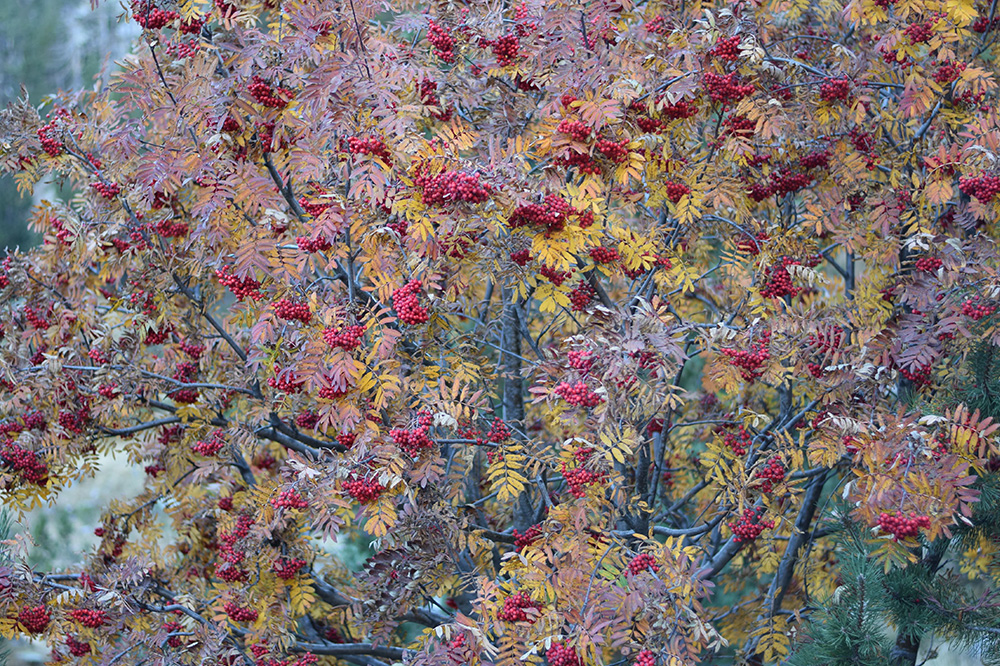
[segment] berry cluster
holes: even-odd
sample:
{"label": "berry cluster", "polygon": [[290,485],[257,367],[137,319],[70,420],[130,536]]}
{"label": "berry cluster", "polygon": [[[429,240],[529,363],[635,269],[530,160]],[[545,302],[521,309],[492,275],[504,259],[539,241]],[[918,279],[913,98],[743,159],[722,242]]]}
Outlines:
{"label": "berry cluster", "polygon": [[224,563],[216,566],[215,571],[216,577],[226,582],[231,583],[243,582],[248,580],[250,574],[247,570],[240,568],[228,563]]}
{"label": "berry cluster", "polygon": [[593,484],[601,482],[604,478],[604,474],[581,467],[567,468],[566,463],[562,462],[561,471],[569,492],[573,497],[580,498],[586,496],[586,487]]}
{"label": "berry cluster", "polygon": [[430,318],[427,309],[420,305],[418,295],[422,289],[422,283],[418,280],[413,280],[392,293],[393,306],[400,320],[406,324],[415,325],[427,322]]}
{"label": "berry cluster", "polygon": [[648,570],[655,572],[659,572],[659,567],[654,556],[649,553],[640,553],[629,562],[628,567],[629,572],[633,575],[637,575],[642,572]]}
{"label": "berry cluster", "polygon": [[967,299],[963,303],[961,309],[962,313],[975,321],[979,321],[985,317],[992,315],[996,310],[996,306],[992,304],[987,305],[979,303],[979,296]]}
{"label": "berry cluster", "polygon": [[305,559],[282,557],[275,560],[272,565],[272,572],[279,578],[285,580],[289,580],[295,577],[298,573],[306,564]]}
{"label": "berry cluster", "polygon": [[348,394],[350,390],[350,386],[340,385],[335,385],[333,378],[329,377],[326,377],[326,384],[322,387],[318,393],[318,396],[323,399],[330,400],[337,400]]}
{"label": "berry cluster", "polygon": [[770,459],[764,467],[757,472],[757,477],[764,480],[760,487],[761,493],[768,494],[773,490],[774,485],[781,483],[785,477],[786,471],[780,459],[776,457]]}
{"label": "berry cluster", "polygon": [[427,38],[435,50],[437,56],[443,61],[447,63],[454,63],[456,56],[454,52],[455,42],[454,38],[431,18],[428,23],[428,31]]}
{"label": "berry cluster", "polygon": [[567,155],[557,157],[554,162],[557,166],[564,166],[568,168],[574,168],[583,174],[591,174],[596,175],[601,173],[601,168],[589,153],[583,152],[572,152]]}
{"label": "berry cluster", "polygon": [[931,380],[932,365],[930,364],[919,366],[915,366],[911,368],[900,368],[899,371],[902,376],[918,387],[922,387],[930,384]]}
{"label": "berry cluster", "polygon": [[189,231],[188,225],[184,223],[167,219],[163,219],[153,225],[152,228],[156,233],[164,238],[181,238],[187,235]]}
{"label": "berry cluster", "polygon": [[943,264],[941,259],[933,257],[922,257],[915,262],[914,267],[918,272],[935,273]]}
{"label": "berry cluster", "polygon": [[[179,622],[174,621],[170,621],[163,624],[162,629],[165,633],[169,634],[181,632],[183,628]],[[179,647],[183,644],[182,636],[169,636],[167,640],[167,646],[176,648]]]}
{"label": "berry cluster", "polygon": [[356,325],[337,328],[328,328],[324,329],[323,336],[324,341],[331,347],[335,348],[339,347],[347,351],[352,351],[360,346],[363,337],[366,330],[366,326]]}
{"label": "berry cluster", "polygon": [[616,262],[620,260],[620,255],[617,249],[604,247],[598,247],[590,249],[589,253],[590,257],[598,264],[607,264]]}
{"label": "berry cluster", "polygon": [[97,391],[100,396],[108,399],[112,399],[120,393],[117,384],[103,384],[98,387]]}
{"label": "berry cluster", "polygon": [[307,411],[297,415],[295,420],[296,426],[303,429],[314,429],[319,420],[319,414],[311,411]]}
{"label": "berry cluster", "polygon": [[488,184],[481,183],[478,176],[455,171],[447,171],[431,177],[419,173],[414,179],[414,183],[423,190],[423,202],[429,206],[440,206],[450,202],[481,203],[489,199],[492,189]]}
{"label": "berry cluster", "polygon": [[747,508],[737,523],[727,523],[734,536],[734,540],[738,543],[746,543],[754,540],[762,533],[764,529],[772,529],[776,524],[770,520],[761,520],[762,516],[756,508]]}
{"label": "berry cluster", "polygon": [[549,666],[583,666],[583,662],[576,651],[570,647],[555,642],[546,653],[546,658]]}
{"label": "berry cluster", "polygon": [[515,10],[515,16],[516,28],[518,36],[522,37],[526,36],[537,29],[536,22],[528,20],[529,16],[527,7],[525,2],[521,2]]}
{"label": "berry cluster", "polygon": [[147,345],[159,345],[166,341],[173,330],[171,325],[167,324],[161,328],[155,329],[150,329],[147,333],[143,341]]}
{"label": "berry cluster", "polygon": [[933,77],[934,81],[943,86],[949,84],[959,78],[967,66],[963,63],[953,61],[944,63],[938,67]]}
{"label": "berry cluster", "polygon": [[294,93],[290,90],[280,87],[275,90],[265,81],[258,75],[254,75],[247,87],[248,90],[255,101],[264,106],[274,108],[284,108],[292,97]]}
{"label": "berry cluster", "polygon": [[332,243],[325,236],[319,236],[315,238],[301,237],[296,237],[296,244],[301,251],[308,253],[322,252],[332,248]]}
{"label": "berry cluster", "polygon": [[637,654],[634,664],[634,666],[655,666],[656,660],[654,653],[648,649],[644,649]]}
{"label": "berry cluster", "polygon": [[233,620],[237,622],[253,622],[257,620],[258,616],[258,610],[248,607],[243,607],[234,602],[230,601],[225,603],[223,608],[226,614]]}
{"label": "berry cluster", "polygon": [[226,444],[222,430],[215,430],[208,439],[207,441],[197,441],[191,447],[193,452],[203,457],[214,457],[224,448]]}
{"label": "berry cluster", "polygon": [[822,168],[824,169],[829,167],[830,152],[826,150],[821,150],[808,153],[800,157],[799,162],[799,166],[804,169]]}
{"label": "berry cluster", "polygon": [[878,521],[878,525],[885,533],[892,534],[895,541],[905,538],[917,536],[920,529],[930,527],[930,520],[928,516],[919,516],[912,512],[907,516],[901,512],[889,514],[891,513],[882,512],[879,517]]}
{"label": "berry cluster", "polygon": [[765,231],[760,231],[751,238],[742,237],[737,242],[736,247],[739,252],[749,254],[753,256],[758,255],[762,247],[762,242],[770,239],[769,234]]}
{"label": "berry cluster", "polygon": [[102,181],[98,181],[90,184],[90,187],[99,193],[104,198],[110,200],[115,198],[120,192],[120,188],[117,183],[111,182],[106,183]]}
{"label": "berry cluster", "polygon": [[529,595],[526,591],[521,591],[504,599],[504,603],[502,608],[498,613],[498,619],[508,622],[522,622],[527,621],[532,624],[536,618],[529,619],[525,609],[536,609],[541,608],[539,604],[531,599]]}
{"label": "berry cluster", "polygon": [[293,489],[281,491],[276,497],[271,498],[271,504],[276,508],[285,508],[304,509],[308,507],[308,502],[305,501],[297,491]]}
{"label": "berry cluster", "polygon": [[17,620],[30,634],[38,634],[44,631],[47,627],[50,621],[50,615],[44,604],[33,607],[25,607],[20,610],[18,615]]}
{"label": "berry cluster", "polygon": [[761,335],[759,340],[751,345],[749,350],[738,350],[734,348],[723,348],[719,351],[729,358],[730,364],[739,368],[741,377],[746,381],[752,382],[763,375],[763,367],[770,358],[769,346],[770,342],[770,331],[765,330]]}
{"label": "berry cluster", "polygon": [[720,60],[732,62],[738,60],[740,55],[740,37],[738,35],[728,38],[720,38],[715,47],[709,50],[708,55]]}
{"label": "berry cluster", "polygon": [[354,499],[363,505],[377,500],[386,489],[383,485],[374,480],[362,479],[354,479],[343,482],[343,489]]}
{"label": "berry cluster", "polygon": [[102,626],[107,619],[107,613],[103,610],[76,609],[69,611],[69,615],[75,620],[84,626],[90,628],[96,628]]}
{"label": "berry cluster", "polygon": [[[662,108],[661,115],[670,120],[686,119],[692,117],[697,114],[698,110],[697,104],[693,100],[683,99],[675,103],[668,104]],[[750,88],[752,92],[752,86],[745,86]]]}
{"label": "berry cluster", "polygon": [[843,341],[844,330],[839,326],[834,326],[828,331],[821,331],[811,334],[807,337],[807,344],[811,347],[818,353],[823,356],[830,354],[840,347]]}
{"label": "berry cluster", "polygon": [[586,311],[589,306],[596,296],[596,292],[593,287],[582,281],[569,293],[571,304],[571,310],[579,312]]}
{"label": "berry cluster", "polygon": [[720,136],[741,136],[748,137],[756,132],[756,122],[743,115],[730,114],[723,123],[724,129]]}
{"label": "berry cluster", "polygon": [[173,379],[184,383],[191,383],[196,379],[199,369],[197,363],[191,362],[180,362],[175,367],[175,371],[172,376]]}
{"label": "berry cluster", "polygon": [[486,435],[486,441],[494,443],[501,443],[506,441],[511,438],[511,432],[509,428],[503,420],[499,418],[494,418],[490,425],[490,428]]}
{"label": "berry cluster", "polygon": [[557,394],[567,402],[573,405],[590,408],[595,407],[602,403],[604,399],[599,395],[591,390],[584,381],[580,381],[575,384],[571,384],[565,381],[559,383],[555,388],[555,393]]}
{"label": "berry cluster", "polygon": [[851,87],[849,79],[845,78],[840,78],[836,79],[828,78],[820,86],[819,93],[822,100],[829,103],[842,102],[846,102],[849,98]]}
{"label": "berry cluster", "polygon": [[426,412],[420,412],[418,420],[418,427],[411,429],[394,429],[390,431],[390,436],[397,445],[410,456],[415,457],[422,451],[434,447],[434,441],[427,435],[433,422],[432,416]]}
{"label": "berry cluster", "polygon": [[636,122],[639,128],[643,133],[652,134],[656,134],[660,133],[665,125],[663,121],[656,118],[652,118],[647,116],[642,116],[636,119]]}
{"label": "berry cluster", "polygon": [[519,40],[517,34],[512,33],[500,37],[492,42],[492,52],[496,56],[498,65],[504,67],[512,64],[518,58]]}
{"label": "berry cluster", "polygon": [[227,496],[225,497],[220,497],[217,502],[218,508],[222,510],[227,512],[232,510],[234,505],[232,496]]}
{"label": "berry cluster", "polygon": [[770,194],[780,197],[796,192],[812,184],[814,180],[813,176],[807,173],[793,171],[777,170],[772,174],[769,186]]}
{"label": "berry cluster", "polygon": [[534,203],[518,206],[511,214],[507,221],[509,226],[513,229],[529,226],[544,226],[548,232],[553,233],[563,230],[569,217],[581,214],[559,195],[547,194],[541,204]]}
{"label": "berry cluster", "polygon": [[566,118],[561,121],[557,127],[558,132],[569,135],[575,140],[581,142],[586,142],[592,131],[590,127],[583,122]]}
{"label": "berry cluster", "polygon": [[419,84],[419,93],[421,101],[424,105],[440,108],[442,110],[432,113],[433,117],[443,122],[447,122],[451,119],[453,112],[452,108],[443,109],[437,97],[436,93],[438,86],[436,82],[426,79]]}
{"label": "berry cluster", "polygon": [[166,54],[180,60],[192,57],[200,51],[201,45],[198,38],[192,38],[186,41],[168,42],[165,49]]}
{"label": "berry cluster", "polygon": [[89,643],[77,641],[73,636],[67,636],[66,641],[67,647],[71,655],[78,657],[90,654],[91,648]]}
{"label": "berry cluster", "polygon": [[767,281],[760,291],[762,297],[780,299],[786,296],[796,297],[803,289],[795,286],[787,266],[803,264],[800,260],[785,256],[780,259],[778,263],[769,267],[767,275]]}
{"label": "berry cluster", "polygon": [[39,330],[44,330],[48,328],[50,324],[47,318],[51,315],[51,306],[48,307],[44,313],[40,310],[36,309],[31,306],[25,305],[23,311],[28,325]]}
{"label": "berry cluster", "polygon": [[680,199],[690,193],[690,188],[685,184],[672,181],[666,181],[664,185],[668,199],[673,203],[677,203]]}
{"label": "berry cluster", "polygon": [[524,248],[524,249],[516,251],[510,253],[510,258],[512,262],[522,267],[531,261],[532,257],[529,248]]}
{"label": "berry cluster", "polygon": [[262,299],[263,295],[260,291],[261,283],[248,275],[241,278],[229,273],[230,266],[222,266],[224,267],[216,271],[216,275],[222,285],[228,287],[239,300],[243,300],[249,298],[254,301]]}
{"label": "berry cluster", "polygon": [[233,532],[220,534],[218,539],[219,545],[220,558],[225,561],[235,565],[241,563],[245,556],[245,548],[234,548],[236,542],[247,537],[254,522],[252,518],[245,514],[238,516],[236,525]]}
{"label": "berry cluster", "polygon": [[76,434],[81,434],[86,424],[90,419],[90,412],[88,407],[84,406],[77,410],[67,410],[61,411],[58,418],[58,422],[61,427],[69,433]]}
{"label": "berry cluster", "polygon": [[137,24],[148,30],[158,30],[168,25],[180,17],[179,13],[175,11],[168,11],[153,6],[151,2],[133,0],[132,5],[133,17]]}
{"label": "berry cluster", "polygon": [[904,29],[903,33],[908,39],[911,45],[921,44],[929,42],[933,35],[932,24],[931,19],[911,24]]}
{"label": "berry cluster", "polygon": [[169,393],[172,400],[180,404],[191,404],[196,403],[200,395],[198,389],[177,389]]}
{"label": "berry cluster", "polygon": [[647,31],[653,34],[661,35],[666,34],[669,28],[669,25],[664,17],[660,15],[656,15],[645,23],[645,27]]}
{"label": "berry cluster", "polygon": [[531,525],[523,534],[519,534],[518,530],[515,528],[513,532],[515,551],[519,553],[525,548],[531,545],[539,539],[542,535],[541,528],[537,525]]}
{"label": "berry cluster", "polygon": [[[298,202],[302,210],[312,217],[318,217],[331,207],[331,203],[325,202],[311,203],[304,197],[300,197]],[[284,226],[281,229],[281,234],[288,228]],[[304,249],[300,243],[300,249]],[[308,243],[308,238],[304,240]]]}
{"label": "berry cluster", "polygon": [[974,197],[984,203],[989,203],[1000,191],[1000,176],[994,175],[984,175],[976,177],[959,178],[959,188],[964,194]]}
{"label": "berry cluster", "polygon": [[36,132],[43,149],[49,156],[55,157],[61,154],[64,146],[62,142],[52,137],[50,133],[56,131],[56,124],[54,120],[38,128]]}
{"label": "berry cluster", "polygon": [[997,29],[1000,25],[1000,16],[997,16],[991,19],[988,15],[978,17],[971,25],[970,28],[974,31],[981,34]]}
{"label": "berry cluster", "polygon": [[178,345],[180,351],[184,353],[197,362],[206,349],[205,345],[200,345],[186,340],[181,342]]}
{"label": "berry cluster", "polygon": [[220,579],[226,582],[233,583],[246,581],[250,573],[246,570],[235,566],[229,563],[224,563],[215,567],[215,575]]}
{"label": "berry cluster", "polygon": [[274,304],[276,317],[285,320],[296,320],[306,324],[310,323],[311,317],[311,312],[307,303],[288,299],[282,299]]}
{"label": "berry cluster", "polygon": [[738,430],[734,432],[730,430],[726,431],[723,438],[723,444],[733,452],[737,456],[742,456],[746,454],[752,443],[752,438],[750,434],[743,426],[739,426]]}
{"label": "berry cluster", "polygon": [[612,162],[616,164],[624,163],[628,158],[628,140],[622,140],[617,142],[606,139],[598,139],[595,146],[597,150],[607,157]]}
{"label": "berry cluster", "polygon": [[207,16],[194,16],[180,23],[179,30],[181,34],[200,34],[203,27],[207,20]]}
{"label": "berry cluster", "polygon": [[538,269],[538,274],[559,288],[572,274],[571,272],[557,270],[549,266],[543,266]]}
{"label": "berry cluster", "polygon": [[355,154],[370,155],[379,158],[387,164],[391,163],[392,157],[386,145],[382,140],[375,138],[364,138],[352,137],[348,139],[348,146],[350,154]]}
{"label": "berry cluster", "polygon": [[48,467],[44,462],[39,460],[38,455],[33,451],[27,450],[15,443],[7,441],[0,450],[0,461],[6,466],[20,473],[21,477],[26,481],[43,487],[48,479]]}
{"label": "berry cluster", "polygon": [[756,88],[751,84],[742,84],[736,72],[724,76],[708,71],[704,76],[702,82],[712,102],[727,104],[738,101],[752,94]]}
{"label": "berry cluster", "polygon": [[569,351],[567,354],[568,363],[571,368],[578,370],[584,373],[589,372],[593,364],[593,353],[590,351]]}

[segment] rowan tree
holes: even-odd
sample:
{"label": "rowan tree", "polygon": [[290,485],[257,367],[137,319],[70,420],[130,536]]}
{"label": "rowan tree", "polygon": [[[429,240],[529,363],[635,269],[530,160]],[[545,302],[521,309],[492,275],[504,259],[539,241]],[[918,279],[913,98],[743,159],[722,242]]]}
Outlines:
{"label": "rowan tree", "polygon": [[[142,495],[111,502],[94,532],[102,542],[71,572],[44,572],[16,564],[0,570],[0,634],[44,637],[60,663],[282,665],[321,663],[654,665],[781,662],[797,647],[835,663],[915,663],[921,639],[934,634],[990,648],[1000,630],[993,584],[1000,575],[994,347],[1000,345],[997,234],[1000,122],[996,109],[996,8],[959,0],[566,2],[474,3],[136,0],[125,13],[144,33],[107,88],[13,101],[0,118],[0,158],[26,193],[46,177],[72,188],[74,198],[37,205],[30,221],[45,243],[3,260],[0,491],[14,513],[59,500],[60,490],[93,475],[103,454],[126,456],[146,481]],[[329,544],[371,538],[371,556],[353,571]],[[804,637],[804,623],[822,618],[826,629]]]}

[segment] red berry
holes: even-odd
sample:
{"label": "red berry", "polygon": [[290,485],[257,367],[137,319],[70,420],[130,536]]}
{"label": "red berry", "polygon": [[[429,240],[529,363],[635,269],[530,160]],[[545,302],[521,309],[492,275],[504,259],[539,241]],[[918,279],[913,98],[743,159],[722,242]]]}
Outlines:
{"label": "red berry", "polygon": [[351,479],[343,483],[344,490],[354,499],[362,504],[367,504],[378,499],[386,488],[376,481],[365,479]]}
{"label": "red berry", "polygon": [[541,607],[538,603],[532,600],[526,591],[520,591],[513,595],[507,597],[504,601],[503,607],[498,613],[498,618],[506,622],[525,622],[534,623],[536,618],[533,614],[530,618],[525,609],[537,609]]}
{"label": "red berry", "polygon": [[308,502],[303,499],[296,490],[290,489],[281,492],[275,497],[271,498],[271,504],[276,508],[285,508],[304,509],[308,507]]}
{"label": "red berry", "polygon": [[417,294],[421,293],[422,283],[418,280],[413,280],[392,293],[393,306],[400,320],[406,324],[415,325],[427,322],[429,318],[429,313],[419,302]]}
{"label": "red berry", "polygon": [[659,567],[654,556],[648,553],[641,553],[632,559],[628,566],[629,571],[633,576],[639,574],[644,571],[649,570],[653,571],[654,573],[659,571]]}
{"label": "red berry", "polygon": [[878,525],[883,531],[893,535],[893,540],[898,541],[903,538],[914,537],[918,535],[920,529],[930,528],[930,520],[928,516],[919,516],[912,512],[907,516],[901,512],[895,513],[888,513],[884,512],[879,515]]}
{"label": "red berry", "polygon": [[282,299],[274,304],[276,318],[287,320],[297,320],[307,325],[311,319],[311,312],[308,305],[304,302],[287,299]]}
{"label": "red berry", "polygon": [[21,609],[17,617],[18,622],[31,634],[38,634],[44,631],[47,627],[50,621],[50,615],[44,604],[33,607],[25,607]]}

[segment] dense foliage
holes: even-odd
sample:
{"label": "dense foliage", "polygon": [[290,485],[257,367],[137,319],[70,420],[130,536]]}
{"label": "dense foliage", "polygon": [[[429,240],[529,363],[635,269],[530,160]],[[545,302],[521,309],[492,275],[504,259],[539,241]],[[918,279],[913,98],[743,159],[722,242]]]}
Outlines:
{"label": "dense foliage", "polygon": [[[39,572],[17,563],[0,567],[0,634],[45,637],[55,660],[102,664],[438,664],[661,665],[782,661],[797,649],[802,663],[915,663],[922,638],[935,634],[994,652],[1000,619],[993,583],[1000,574],[996,374],[1000,120],[996,108],[996,3],[920,0],[708,2],[530,1],[511,5],[309,0],[134,0],[128,13],[144,35],[107,88],[58,95],[42,111],[21,98],[0,115],[0,160],[26,192],[48,177],[76,194],[35,208],[31,221],[44,244],[0,265],[1,494],[15,514],[58,499],[60,490],[94,474],[102,453],[124,454],[147,479],[143,494],[110,503],[95,531],[102,543],[71,572]],[[352,570],[338,554],[338,544],[371,538],[371,557]]]}

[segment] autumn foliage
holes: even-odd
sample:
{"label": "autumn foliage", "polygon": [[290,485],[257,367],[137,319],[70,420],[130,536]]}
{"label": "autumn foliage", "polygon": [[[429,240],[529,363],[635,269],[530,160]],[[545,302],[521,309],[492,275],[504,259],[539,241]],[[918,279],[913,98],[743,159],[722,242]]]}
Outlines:
{"label": "autumn foliage", "polygon": [[[656,665],[780,662],[809,641],[809,615],[851,581],[840,565],[849,531],[883,572],[948,569],[955,590],[997,581],[1000,552],[982,508],[999,461],[993,413],[966,405],[970,363],[997,347],[1000,119],[997,111],[996,6],[963,0],[594,2],[440,3],[304,0],[141,0],[127,11],[144,33],[107,88],[10,103],[0,118],[0,162],[27,194],[45,178],[66,184],[69,197],[37,205],[31,223],[45,240],[30,252],[11,251],[0,267],[0,498],[16,517],[96,472],[101,456],[114,452],[146,478],[144,492],[105,507],[96,546],[69,572],[0,567],[0,635],[44,638],[58,663],[302,666],[317,663]],[[890,619],[900,631],[893,660],[914,664],[920,632]],[[945,617],[955,605],[927,593],[906,601]],[[360,568],[344,562],[341,545],[360,542],[371,549]]]}

